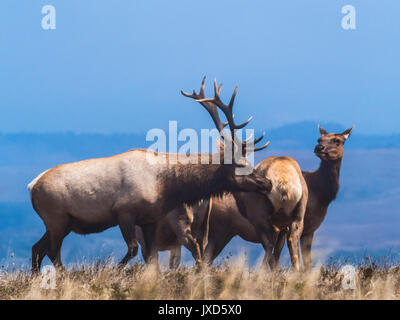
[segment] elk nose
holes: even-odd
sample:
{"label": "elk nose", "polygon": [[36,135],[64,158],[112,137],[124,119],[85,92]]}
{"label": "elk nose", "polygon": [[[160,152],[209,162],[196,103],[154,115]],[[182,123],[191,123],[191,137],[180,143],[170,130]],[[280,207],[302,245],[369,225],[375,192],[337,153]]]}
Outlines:
{"label": "elk nose", "polygon": [[314,150],[314,152],[320,152],[324,150],[324,146],[320,144],[316,145],[316,146]]}

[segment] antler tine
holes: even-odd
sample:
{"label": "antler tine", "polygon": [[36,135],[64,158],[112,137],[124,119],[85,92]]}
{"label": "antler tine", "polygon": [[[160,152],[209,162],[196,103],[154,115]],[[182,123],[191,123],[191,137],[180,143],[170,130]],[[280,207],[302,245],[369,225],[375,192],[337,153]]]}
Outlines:
{"label": "antler tine", "polygon": [[201,87],[198,95],[195,89],[193,89],[193,94],[186,93],[185,91],[181,90],[181,94],[187,97],[192,98],[196,100],[200,98],[204,98],[204,89],[206,77],[205,75],[202,80]]}
{"label": "antler tine", "polygon": [[249,154],[252,152],[255,152],[260,151],[268,147],[270,143],[270,141],[267,141],[263,146],[255,148],[253,147],[247,147],[246,149],[246,153]]}
{"label": "antler tine", "polygon": [[247,121],[246,121],[243,123],[239,125],[234,124],[236,130],[237,129],[241,129],[245,127],[252,119],[254,117],[250,116]]}
{"label": "antler tine", "polygon": [[206,99],[205,97],[205,93],[204,89],[206,77],[205,75],[202,80],[201,86],[200,88],[199,95],[194,89],[192,94],[187,93],[182,90],[181,89],[181,94],[185,96],[193,99],[201,104],[208,112],[212,118],[215,125],[219,132],[221,132],[229,123],[229,121],[225,122],[222,122],[219,116],[216,104],[213,99]]}
{"label": "antler tine", "polygon": [[[264,131],[260,137],[256,139],[252,142],[254,145],[261,141],[265,136],[265,132]],[[245,140],[243,142],[244,145],[248,144],[254,136],[255,135],[251,134],[250,137],[249,137]]]}
{"label": "antler tine", "polygon": [[256,148],[255,147],[256,144],[262,140],[265,136],[265,132],[263,132],[261,136],[259,138],[255,139],[250,143],[248,142],[253,138],[253,134],[251,134],[249,138],[242,142],[242,147],[245,151],[246,149],[246,154],[250,154],[250,153],[262,150],[266,148],[270,143],[270,141],[267,141],[263,146]]}
{"label": "antler tine", "polygon": [[252,117],[251,117],[245,122],[239,125],[235,124],[233,114],[233,106],[235,98],[237,93],[238,87],[236,86],[231,98],[230,102],[227,106],[221,101],[220,97],[220,93],[222,86],[222,84],[218,87],[216,79],[214,79],[214,97],[212,98],[206,98],[198,99],[195,101],[202,102],[211,102],[218,106],[223,112],[225,115],[228,121],[230,128],[231,132],[232,132],[236,129],[241,129],[247,125],[252,119]]}
{"label": "antler tine", "polygon": [[228,106],[231,112],[233,110],[233,106],[236,95],[238,90],[238,87],[237,84],[233,93],[230,101]]}
{"label": "antler tine", "polygon": [[200,91],[199,93],[201,97],[202,96],[205,97],[204,91],[206,76],[204,76],[202,80]]}
{"label": "antler tine", "polygon": [[265,132],[263,132],[261,136],[258,138],[254,140],[254,144],[255,144],[261,141],[265,136]]}
{"label": "antler tine", "polygon": [[270,141],[267,141],[263,146],[256,148],[254,148],[254,152],[262,150],[268,147],[270,143]]}
{"label": "antler tine", "polygon": [[241,143],[246,144],[252,139],[253,139],[254,135],[252,132],[251,135]]}
{"label": "antler tine", "polygon": [[215,93],[218,97],[219,98],[221,97],[219,96],[222,86],[222,82],[217,88],[217,82],[215,77],[214,80],[214,87]]}
{"label": "antler tine", "polygon": [[183,96],[192,98],[193,96],[194,95],[185,92],[185,91],[182,90],[180,91]]}

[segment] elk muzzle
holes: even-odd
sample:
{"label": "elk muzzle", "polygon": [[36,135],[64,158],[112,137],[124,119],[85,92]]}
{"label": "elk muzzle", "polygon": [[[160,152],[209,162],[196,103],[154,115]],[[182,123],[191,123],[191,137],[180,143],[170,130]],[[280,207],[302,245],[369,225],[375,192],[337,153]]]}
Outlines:
{"label": "elk muzzle", "polygon": [[323,145],[319,144],[317,144],[314,149],[314,153],[319,153],[324,151],[325,147]]}
{"label": "elk muzzle", "polygon": [[258,192],[264,195],[268,196],[272,189],[272,184],[271,180],[262,175],[258,174],[257,172],[253,172],[250,176],[254,179],[257,185]]}

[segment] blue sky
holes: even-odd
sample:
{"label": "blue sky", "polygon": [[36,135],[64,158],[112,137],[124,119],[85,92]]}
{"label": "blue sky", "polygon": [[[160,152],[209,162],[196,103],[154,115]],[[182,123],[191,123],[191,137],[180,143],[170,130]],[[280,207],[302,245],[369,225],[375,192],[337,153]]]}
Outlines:
{"label": "blue sky", "polygon": [[[288,123],[306,120],[341,123],[346,127],[355,124],[359,133],[399,133],[400,98],[399,61],[400,2],[391,0],[349,0],[322,1],[318,0],[242,1],[172,1],[34,0],[3,0],[0,4],[0,94],[1,108],[0,127],[2,132],[46,132],[63,131],[86,132],[144,132],[153,127],[167,127],[169,120],[178,120],[181,127],[211,127],[212,123],[206,112],[178,94],[180,89],[190,90],[199,86],[202,76],[207,75],[209,89],[214,76],[224,83],[223,96],[228,99],[236,83],[240,86],[236,106],[236,117],[245,119],[251,113],[254,117],[253,127],[266,130]],[[347,4],[354,5],[357,11],[357,30],[348,31],[341,29],[341,7]],[[57,29],[46,31],[41,28],[41,8],[48,3],[56,7]]]}

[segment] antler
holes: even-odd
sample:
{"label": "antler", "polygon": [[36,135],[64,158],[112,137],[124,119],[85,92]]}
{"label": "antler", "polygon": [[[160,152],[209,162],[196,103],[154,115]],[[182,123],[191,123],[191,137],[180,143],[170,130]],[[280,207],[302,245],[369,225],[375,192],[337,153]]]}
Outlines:
{"label": "antler", "polygon": [[205,101],[199,101],[205,99],[204,86],[206,78],[204,75],[201,85],[201,87],[198,95],[194,89],[192,94],[187,93],[182,90],[181,89],[181,94],[185,96],[193,99],[201,104],[208,111],[212,118],[216,127],[221,134],[223,130],[228,124],[228,122],[223,122],[221,121],[215,104],[211,102]]}
{"label": "antler", "polygon": [[238,125],[236,125],[234,121],[233,108],[234,101],[237,93],[238,88],[237,85],[233,93],[230,101],[228,105],[226,105],[222,102],[220,98],[220,94],[222,86],[222,84],[218,87],[216,79],[214,79],[214,97],[212,98],[207,98],[197,99],[196,101],[201,102],[199,103],[206,102],[210,102],[214,104],[219,107],[225,115],[228,121],[232,137],[233,139],[234,137],[234,130],[237,129],[241,129],[244,127],[251,121],[252,117],[250,117],[247,121],[242,124]]}
{"label": "antler", "polygon": [[[195,100],[201,103],[208,102],[214,103],[216,105],[221,109],[227,118],[231,133],[232,138],[236,141],[238,140],[235,134],[235,130],[244,128],[252,119],[251,115],[247,121],[239,125],[235,124],[234,119],[233,111],[233,107],[238,88],[237,85],[233,93],[230,101],[228,105],[226,105],[221,101],[220,96],[222,85],[218,86],[215,78],[214,80],[214,98],[205,98]],[[262,147],[255,148],[254,146],[264,138],[265,134],[263,132],[262,136],[254,140],[250,143],[250,147],[248,146],[249,142],[252,138],[252,136],[242,142],[242,147],[247,153],[259,151],[264,149],[268,146],[270,142],[268,140]]]}
{"label": "antler", "polygon": [[[234,123],[233,107],[238,88],[237,85],[227,106],[221,101],[220,95],[222,84],[218,87],[216,79],[214,79],[214,98],[205,98],[204,87],[206,77],[203,77],[200,91],[198,95],[194,89],[193,94],[189,94],[181,90],[182,95],[192,98],[204,106],[211,116],[222,137],[225,139],[228,138],[223,134],[223,130],[228,124],[229,126],[233,142],[237,145],[239,140],[235,134],[235,130],[244,128],[252,119],[252,116],[245,122],[239,125]],[[254,139],[250,144],[249,141],[254,137],[252,136],[241,142],[242,148],[246,154],[264,149],[269,145],[269,141],[261,147],[255,148],[255,145],[264,138],[265,134],[264,132],[261,137]],[[218,112],[217,107],[223,112],[227,119],[225,123],[221,122]]]}
{"label": "antler", "polygon": [[253,137],[253,135],[252,135],[244,141],[242,142],[242,146],[246,151],[247,154],[249,154],[253,152],[260,151],[264,149],[269,146],[270,142],[271,141],[267,141],[263,146],[255,148],[255,145],[262,140],[265,136],[265,132],[263,132],[261,136],[253,141],[249,147],[248,143]]}

